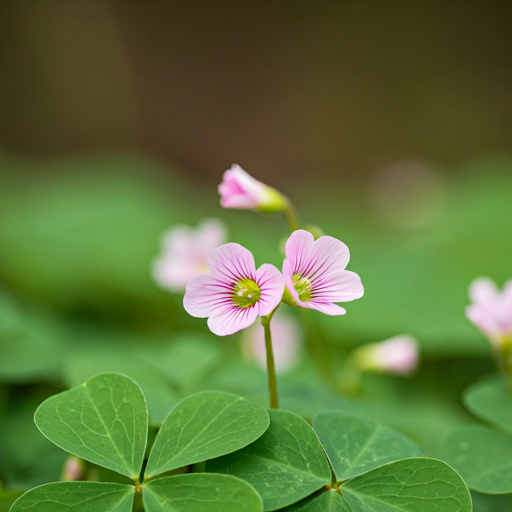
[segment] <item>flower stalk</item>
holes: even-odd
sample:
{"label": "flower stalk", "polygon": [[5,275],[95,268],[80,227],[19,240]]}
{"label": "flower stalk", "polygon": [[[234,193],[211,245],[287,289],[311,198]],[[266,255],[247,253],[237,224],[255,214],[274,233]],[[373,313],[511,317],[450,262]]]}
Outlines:
{"label": "flower stalk", "polygon": [[279,403],[277,387],[277,382],[275,365],[272,342],[270,322],[275,310],[270,315],[261,318],[261,322],[264,328],[266,353],[267,369],[268,381],[270,400],[270,409],[279,409]]}

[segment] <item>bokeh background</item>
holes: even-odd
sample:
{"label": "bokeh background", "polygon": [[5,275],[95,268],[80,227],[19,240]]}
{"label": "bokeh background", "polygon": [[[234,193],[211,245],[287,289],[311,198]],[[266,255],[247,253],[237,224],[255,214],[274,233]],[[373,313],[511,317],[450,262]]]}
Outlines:
{"label": "bokeh background", "polygon": [[[15,492],[60,478],[65,455],[39,434],[31,418],[40,401],[101,371],[121,371],[134,377],[144,388],[156,426],[181,396],[200,388],[225,389],[266,403],[265,375],[257,366],[243,361],[238,336],[218,339],[207,331],[204,321],[188,317],[181,308],[182,295],[161,291],[150,278],[150,263],[159,251],[160,235],[178,222],[193,225],[205,217],[221,217],[229,227],[230,239],[250,248],[258,263],[282,264],[279,248],[288,230],[283,218],[220,209],[216,188],[224,171],[235,161],[255,177],[285,192],[295,203],[302,219],[343,240],[351,249],[350,269],[361,275],[366,291],[364,298],[348,305],[346,317],[311,316],[316,341],[329,361],[330,375],[320,374],[309,353],[297,369],[279,378],[283,406],[309,417],[319,409],[342,407],[361,411],[414,437],[429,455],[438,456],[443,438],[457,425],[468,420],[458,397],[467,384],[494,369],[487,342],[463,316],[470,280],[484,274],[501,284],[512,275],[512,7],[510,1],[369,2],[189,1],[25,0],[0,3],[0,482],[0,509],[7,506]],[[417,336],[422,346],[422,366],[410,379],[368,374],[358,397],[341,397],[334,382],[346,354],[355,346],[405,332]],[[496,511],[510,504],[476,504]]]}

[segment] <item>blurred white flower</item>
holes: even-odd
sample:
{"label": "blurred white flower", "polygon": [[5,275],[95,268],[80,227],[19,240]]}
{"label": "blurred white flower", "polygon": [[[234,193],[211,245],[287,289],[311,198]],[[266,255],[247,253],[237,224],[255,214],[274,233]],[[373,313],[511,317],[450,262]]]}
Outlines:
{"label": "blurred white flower", "polygon": [[198,275],[208,271],[206,265],[207,256],[215,249],[226,242],[227,236],[227,228],[221,220],[213,218],[208,218],[203,220],[194,228],[184,225],[175,225],[163,234],[161,242],[161,253],[152,263],[152,275],[155,281],[161,288],[175,292],[184,291],[189,280]]}
{"label": "blurred white flower", "polygon": [[368,344],[356,349],[357,360],[359,367],[363,370],[407,375],[415,371],[419,363],[419,345],[416,339],[410,335],[402,334],[381,342]]}
{"label": "blurred white flower", "polygon": [[[272,318],[271,326],[273,350],[276,369],[276,373],[285,373],[291,370],[297,366],[302,358],[304,346],[304,336],[299,322],[293,316],[283,313],[279,308]],[[253,361],[266,370],[266,354],[264,334],[264,329],[261,324],[255,323],[243,332],[242,342],[244,355],[249,361]]]}

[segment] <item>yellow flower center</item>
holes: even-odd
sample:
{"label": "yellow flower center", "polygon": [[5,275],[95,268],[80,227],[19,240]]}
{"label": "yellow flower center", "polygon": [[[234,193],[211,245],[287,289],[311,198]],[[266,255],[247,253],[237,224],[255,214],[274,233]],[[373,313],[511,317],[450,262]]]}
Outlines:
{"label": "yellow flower center", "polygon": [[292,276],[292,282],[300,300],[303,302],[307,302],[313,298],[312,291],[312,283],[308,278],[304,277],[297,273]]}
{"label": "yellow flower center", "polygon": [[247,278],[243,278],[235,283],[233,289],[234,293],[232,300],[235,305],[240,308],[247,308],[252,306],[259,301],[261,295],[261,291],[257,283],[251,279]]}

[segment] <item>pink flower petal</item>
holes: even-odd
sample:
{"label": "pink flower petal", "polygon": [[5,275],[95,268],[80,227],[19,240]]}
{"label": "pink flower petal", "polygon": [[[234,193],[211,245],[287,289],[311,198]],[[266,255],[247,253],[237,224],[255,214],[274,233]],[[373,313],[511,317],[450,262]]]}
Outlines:
{"label": "pink flower petal", "polygon": [[487,304],[491,303],[495,301],[499,293],[499,291],[495,283],[491,279],[484,277],[476,278],[470,285],[469,290],[469,294],[472,301],[478,303],[483,304]]}
{"label": "pink flower petal", "polygon": [[211,252],[207,259],[207,266],[212,274],[217,274],[229,280],[238,280],[246,277],[256,281],[256,270],[254,258],[251,252],[242,246],[236,243],[228,243],[218,248]]}
{"label": "pink flower petal", "polygon": [[351,271],[341,270],[314,281],[313,288],[313,293],[314,297],[311,302],[346,302],[361,298],[365,292],[359,275]]}
{"label": "pink flower petal", "polygon": [[258,311],[254,306],[243,309],[237,307],[233,305],[217,312],[208,318],[208,326],[213,333],[219,336],[225,336],[235,333],[252,325],[258,316]]}
{"label": "pink flower petal", "polygon": [[344,315],[347,311],[345,309],[335,304],[326,302],[315,302],[312,301],[304,303],[309,309],[314,309],[325,314],[332,316]]}
{"label": "pink flower petal", "polygon": [[286,262],[288,260],[289,268],[292,273],[309,265],[309,255],[315,241],[313,236],[310,232],[303,230],[297,230],[291,234],[286,243],[285,249],[286,257]]}
{"label": "pink flower petal", "polygon": [[261,297],[258,303],[258,314],[262,316],[267,316],[278,306],[281,301],[283,295],[285,283],[284,278],[280,271],[274,266],[270,264],[262,264],[256,272],[256,282],[259,286],[261,291]]}
{"label": "pink flower petal", "polygon": [[232,305],[233,289],[226,281],[216,276],[208,274],[202,274],[191,279],[187,285],[183,303],[185,310],[192,316],[199,318],[205,318],[226,307]]}

